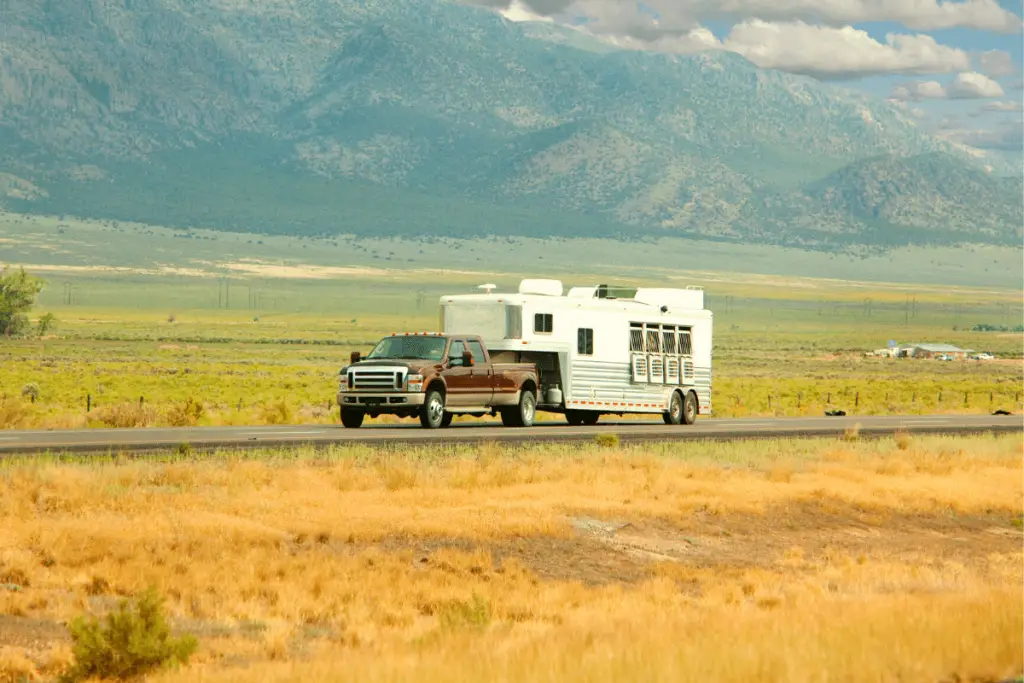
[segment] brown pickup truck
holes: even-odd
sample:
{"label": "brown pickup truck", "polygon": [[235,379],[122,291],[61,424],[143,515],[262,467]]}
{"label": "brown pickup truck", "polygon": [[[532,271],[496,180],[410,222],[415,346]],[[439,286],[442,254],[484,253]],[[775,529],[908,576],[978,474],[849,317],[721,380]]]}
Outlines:
{"label": "brown pickup truck", "polygon": [[449,426],[455,415],[500,415],[504,426],[531,427],[535,418],[539,385],[537,367],[531,363],[493,363],[481,337],[466,335],[419,334],[395,334],[381,340],[364,359],[354,351],[350,364],[340,370],[337,400],[343,425],[348,428],[359,428],[366,416],[375,417],[385,414],[419,418],[423,427],[433,429]]}

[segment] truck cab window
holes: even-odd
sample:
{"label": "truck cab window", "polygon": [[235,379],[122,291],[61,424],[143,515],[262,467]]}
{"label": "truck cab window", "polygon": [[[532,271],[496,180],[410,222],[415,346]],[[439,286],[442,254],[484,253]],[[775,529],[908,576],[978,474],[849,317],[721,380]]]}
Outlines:
{"label": "truck cab window", "polygon": [[536,313],[534,319],[534,333],[553,333],[553,314],[547,313]]}
{"label": "truck cab window", "polygon": [[462,357],[465,347],[464,343],[462,341],[454,340],[451,343],[448,355],[448,362],[457,365],[461,365],[462,361]]}
{"label": "truck cab window", "polygon": [[482,344],[478,341],[474,340],[469,340],[467,343],[476,363],[483,363],[485,360],[485,356]]}

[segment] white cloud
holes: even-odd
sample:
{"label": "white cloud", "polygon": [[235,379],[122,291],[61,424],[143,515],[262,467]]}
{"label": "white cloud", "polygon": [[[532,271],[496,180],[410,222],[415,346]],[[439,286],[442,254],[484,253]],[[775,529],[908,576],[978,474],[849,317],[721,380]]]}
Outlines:
{"label": "white cloud", "polygon": [[645,40],[631,36],[619,36],[611,35],[603,37],[607,42],[626,49],[637,50],[649,50],[672,53],[687,54],[710,50],[722,49],[722,44],[709,29],[699,27],[683,34],[676,34],[666,33],[648,40]]}
{"label": "white cloud", "polygon": [[771,23],[752,19],[735,26],[723,42],[725,48],[739,53],[762,68],[771,68],[823,78],[849,78],[896,73],[939,73],[970,70],[970,58],[965,51],[940,44],[928,35],[887,34],[884,44],[873,39],[867,32],[850,27],[838,28],[814,26],[803,22]]}
{"label": "white cloud", "polygon": [[1000,50],[992,50],[981,53],[978,57],[978,70],[988,76],[995,77],[1010,75],[1016,72],[1017,68],[1013,61],[1012,57],[1008,52]]}
{"label": "white cloud", "polygon": [[1021,112],[1024,108],[1020,102],[1014,102],[1005,101],[1001,102],[996,102],[988,104],[983,107],[983,111],[998,112]]}
{"label": "white cloud", "polygon": [[696,3],[708,9],[704,12],[697,12],[698,18],[707,18],[707,12],[741,19],[752,18],[784,21],[798,19],[822,22],[833,25],[847,25],[868,22],[897,22],[916,30],[932,30],[959,27],[965,27],[1013,34],[1021,29],[1021,19],[998,5],[997,0],[969,0],[958,2],[935,0],[703,0]]}
{"label": "white cloud", "polygon": [[993,129],[960,129],[941,131],[937,135],[950,141],[979,149],[985,149],[1018,152],[1024,151],[1024,129],[1018,124],[1009,124]]}
{"label": "white cloud", "polygon": [[[1012,34],[1021,31],[1021,18],[1001,7],[997,0],[662,0],[647,0],[644,4],[660,14],[665,26],[684,33],[707,19],[728,19],[740,22],[755,19],[786,22],[796,20],[819,22],[838,27],[866,22],[896,22],[915,30],[931,30],[961,27]],[[640,12],[635,0],[524,0],[531,12],[546,16],[553,16],[564,13],[598,18],[605,26],[602,32],[632,35],[628,30]],[[477,0],[483,4],[508,7],[508,0]]]}
{"label": "white cloud", "polygon": [[499,10],[500,14],[510,21],[517,22],[535,21],[546,22],[554,22],[553,18],[534,12],[530,7],[519,0],[513,0],[506,8]]}
{"label": "white cloud", "polygon": [[925,99],[984,99],[1004,96],[1003,88],[996,82],[981,74],[973,72],[964,72],[957,75],[947,88],[937,81],[918,81],[894,87],[888,99],[898,101],[919,101]]}
{"label": "white cloud", "polygon": [[979,99],[1001,97],[1005,94],[1001,86],[995,81],[982,74],[974,72],[959,73],[947,90],[950,99]]}

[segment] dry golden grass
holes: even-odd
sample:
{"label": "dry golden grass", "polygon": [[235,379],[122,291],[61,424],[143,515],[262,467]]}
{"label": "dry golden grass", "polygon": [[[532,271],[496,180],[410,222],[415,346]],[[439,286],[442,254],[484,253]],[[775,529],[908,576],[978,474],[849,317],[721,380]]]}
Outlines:
{"label": "dry golden grass", "polygon": [[64,621],[84,611],[101,612],[152,582],[167,596],[174,624],[200,637],[201,649],[188,669],[158,675],[157,681],[485,680],[492,681],[700,681],[923,680],[993,680],[1024,672],[1022,658],[1021,437],[922,438],[905,436],[871,443],[826,441],[585,448],[557,447],[390,451],[355,449],[256,456],[229,455],[200,462],[104,462],[8,461],[0,469],[0,645],[0,681],[14,672],[51,670],[67,657]]}

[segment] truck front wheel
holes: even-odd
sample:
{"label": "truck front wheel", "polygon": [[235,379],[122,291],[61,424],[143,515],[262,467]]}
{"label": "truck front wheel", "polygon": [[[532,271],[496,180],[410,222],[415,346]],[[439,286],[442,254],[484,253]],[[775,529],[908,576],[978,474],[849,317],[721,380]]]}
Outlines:
{"label": "truck front wheel", "polygon": [[365,415],[363,411],[346,408],[340,408],[340,415],[341,421],[344,427],[354,429],[361,427],[364,420]]}
{"label": "truck front wheel", "polygon": [[442,392],[436,389],[431,389],[427,392],[420,416],[420,420],[422,427],[429,429],[437,429],[444,426],[445,412],[444,408],[445,404],[444,396]]}

